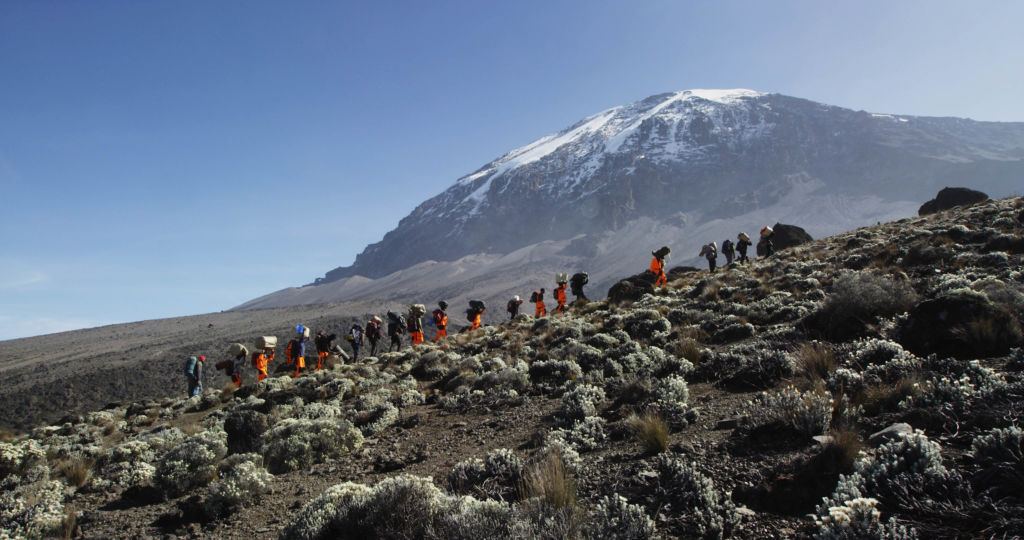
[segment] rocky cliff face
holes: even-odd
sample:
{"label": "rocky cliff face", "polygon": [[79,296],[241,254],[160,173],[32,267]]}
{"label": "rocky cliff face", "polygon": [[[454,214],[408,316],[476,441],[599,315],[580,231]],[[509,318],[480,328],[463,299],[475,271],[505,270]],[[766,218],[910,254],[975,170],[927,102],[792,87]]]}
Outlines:
{"label": "rocky cliff face", "polygon": [[[600,112],[560,132],[516,149],[462,178],[445,191],[420,205],[380,242],[367,247],[352,266],[331,270],[323,279],[329,282],[356,275],[377,278],[428,260],[450,261],[475,253],[505,253],[546,240],[562,240],[619,229],[638,217],[662,220],[729,218],[774,205],[798,188],[803,192],[878,197],[884,200],[924,200],[942,186],[960,183],[979,187],[997,196],[1007,193],[1024,177],[1024,123],[991,123],[952,118],[930,118],[874,114],[821,104],[788,96],[743,90],[693,90],[652,96],[632,104]],[[577,255],[588,255],[586,242],[579,242]]]}

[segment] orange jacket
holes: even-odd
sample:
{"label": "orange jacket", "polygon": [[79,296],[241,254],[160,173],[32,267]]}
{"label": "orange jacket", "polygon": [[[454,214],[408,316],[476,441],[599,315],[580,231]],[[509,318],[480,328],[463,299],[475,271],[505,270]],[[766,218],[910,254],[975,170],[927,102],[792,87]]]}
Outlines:
{"label": "orange jacket", "polygon": [[663,262],[656,257],[653,257],[650,266],[650,271],[655,274],[659,275],[663,274],[664,270],[664,266]]}
{"label": "orange jacket", "polygon": [[564,305],[566,302],[566,284],[562,284],[557,288],[555,290],[555,294],[556,300],[559,305]]}
{"label": "orange jacket", "polygon": [[258,351],[253,353],[252,358],[253,367],[259,371],[266,371],[270,362],[274,361],[275,354],[273,351],[269,356],[261,352]]}
{"label": "orange jacket", "polygon": [[477,313],[473,318],[471,325],[471,329],[476,329],[480,328],[481,324],[481,314]]}

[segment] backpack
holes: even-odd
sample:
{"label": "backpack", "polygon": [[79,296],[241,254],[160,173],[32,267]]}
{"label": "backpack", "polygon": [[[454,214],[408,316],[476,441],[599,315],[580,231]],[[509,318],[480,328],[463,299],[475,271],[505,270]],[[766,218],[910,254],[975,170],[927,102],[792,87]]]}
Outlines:
{"label": "backpack", "polygon": [[297,351],[298,347],[298,341],[295,339],[291,339],[286,346],[286,357],[290,360],[297,357],[292,354]]}
{"label": "backpack", "polygon": [[514,300],[509,300],[508,304],[507,305],[507,312],[512,313],[517,312],[518,308],[521,303],[521,301],[517,301],[513,299]]}
{"label": "backpack", "polygon": [[536,303],[541,300],[539,298],[539,294],[536,290],[531,294],[530,298],[530,302],[532,303]]}
{"label": "backpack", "polygon": [[198,362],[197,357],[191,356],[186,359],[184,366],[184,374],[188,376],[194,376],[196,370],[196,366]]}
{"label": "backpack", "polygon": [[480,300],[470,300],[469,303],[471,309],[476,311],[483,312],[486,308],[485,303]]}
{"label": "backpack", "polygon": [[442,309],[437,309],[433,311],[433,321],[435,326],[438,327],[442,326],[444,322],[445,313]]}
{"label": "backpack", "polygon": [[727,239],[723,242],[722,247],[722,252],[727,254],[733,252],[733,245],[732,241]]}

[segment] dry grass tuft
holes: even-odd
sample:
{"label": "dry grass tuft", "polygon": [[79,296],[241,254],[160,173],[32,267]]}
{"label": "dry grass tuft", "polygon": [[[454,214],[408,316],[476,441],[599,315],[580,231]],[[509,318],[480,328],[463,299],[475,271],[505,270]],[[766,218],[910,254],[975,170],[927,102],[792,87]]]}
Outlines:
{"label": "dry grass tuft", "polygon": [[825,382],[838,365],[837,361],[831,349],[821,343],[804,343],[794,353],[796,364],[794,381],[797,387],[803,390],[816,390],[825,388]]}
{"label": "dry grass tuft", "polygon": [[853,469],[853,465],[856,460],[865,447],[863,441],[858,433],[851,430],[841,429],[830,432],[831,440],[825,447],[825,451],[830,453],[834,456],[836,461],[840,465],[841,470],[848,471]]}
{"label": "dry grass tuft", "polygon": [[61,522],[60,532],[63,539],[68,540],[79,536],[79,528],[77,523],[78,513],[71,507],[66,507],[64,517]]}
{"label": "dry grass tuft", "polygon": [[537,498],[555,508],[574,508],[577,503],[577,489],[575,480],[567,469],[561,455],[556,452],[552,452],[541,461],[529,469],[524,475],[519,491],[521,500]]}
{"label": "dry grass tuft", "polygon": [[686,359],[695,365],[699,362],[701,355],[701,349],[699,343],[694,338],[684,337],[678,340],[675,349],[676,356]]}
{"label": "dry grass tuft", "polygon": [[92,477],[92,470],[94,465],[94,461],[90,459],[78,457],[79,458],[70,458],[63,460],[57,464],[57,472],[68,481],[69,485],[80,488],[86,485]]}
{"label": "dry grass tuft", "polygon": [[669,428],[665,421],[658,415],[654,413],[646,413],[640,416],[632,415],[626,420],[627,424],[630,428],[647,453],[652,455],[666,452],[668,448]]}
{"label": "dry grass tuft", "polygon": [[895,383],[868,387],[859,398],[859,404],[863,406],[865,414],[869,416],[874,416],[880,413],[895,410],[898,404],[905,399],[918,395],[921,391],[920,386],[921,379],[917,376],[909,376],[901,379]]}

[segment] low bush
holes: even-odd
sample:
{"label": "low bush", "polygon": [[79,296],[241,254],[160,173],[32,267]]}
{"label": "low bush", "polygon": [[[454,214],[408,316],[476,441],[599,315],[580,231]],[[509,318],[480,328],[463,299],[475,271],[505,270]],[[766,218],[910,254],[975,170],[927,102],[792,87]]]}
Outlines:
{"label": "low bush", "polygon": [[591,539],[610,538],[618,540],[646,540],[654,537],[656,532],[655,524],[640,505],[631,504],[624,498],[618,495],[614,495],[610,497],[603,497],[589,513],[587,522],[584,527],[584,536]]}
{"label": "low bush", "polygon": [[825,433],[829,428],[833,412],[833,400],[827,392],[813,391],[802,392],[790,386],[780,391],[771,393],[763,392],[747,405],[744,426],[748,428],[770,425],[784,426],[809,437]]}
{"label": "low bush", "polygon": [[215,518],[225,516],[235,509],[258,501],[261,496],[268,491],[272,478],[263,466],[263,458],[258,454],[251,453],[247,454],[236,454],[229,457],[220,465],[220,478],[209,486],[206,510],[210,516]]}
{"label": "low bush", "polygon": [[509,449],[497,449],[488,453],[484,459],[476,458],[465,460],[455,465],[449,474],[447,480],[449,490],[459,494],[468,494],[478,497],[505,500],[513,498],[523,477],[524,461]]}
{"label": "low bush", "polygon": [[180,444],[172,448],[157,461],[154,481],[167,497],[178,497],[196,488],[205,486],[216,478],[219,462],[227,455],[226,434],[221,431],[204,431],[186,439]]}
{"label": "low bush", "polygon": [[308,465],[343,456],[362,446],[364,436],[347,420],[327,419],[314,420],[302,419],[285,419],[266,432],[262,438],[261,453],[270,472],[277,474],[299,469]]}
{"label": "low bush", "polygon": [[900,279],[867,271],[843,272],[834,282],[831,293],[822,305],[803,320],[803,324],[807,330],[813,334],[830,340],[843,341],[864,335],[868,327],[881,317],[889,317],[909,311],[917,301],[917,295],[907,280]]}
{"label": "low bush", "polygon": [[739,523],[739,518],[729,494],[721,492],[715,487],[714,482],[677,457],[661,454],[655,458],[654,465],[655,469],[654,492],[663,503],[670,504],[674,514],[683,516],[690,534],[696,534],[704,538],[722,538],[730,536]]}

